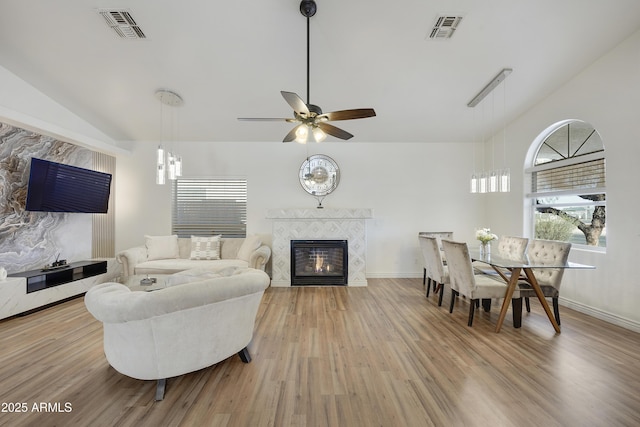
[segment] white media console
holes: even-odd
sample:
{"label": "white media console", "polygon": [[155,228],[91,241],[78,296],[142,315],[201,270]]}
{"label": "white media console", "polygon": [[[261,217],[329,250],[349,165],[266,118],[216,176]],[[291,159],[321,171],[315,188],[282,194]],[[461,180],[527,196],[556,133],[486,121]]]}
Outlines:
{"label": "white media console", "polygon": [[118,271],[120,266],[116,263],[115,258],[93,260],[89,262],[73,263],[67,268],[68,275],[62,270],[37,273],[31,272],[17,273],[0,282],[0,319],[11,317],[15,315],[31,311],[84,293],[94,285],[115,279],[119,275]]}

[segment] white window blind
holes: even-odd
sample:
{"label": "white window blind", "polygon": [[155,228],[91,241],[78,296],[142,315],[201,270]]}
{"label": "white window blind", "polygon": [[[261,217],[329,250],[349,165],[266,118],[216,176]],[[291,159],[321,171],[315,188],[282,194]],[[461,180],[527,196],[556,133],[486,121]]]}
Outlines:
{"label": "white window blind", "polygon": [[247,201],[247,179],[213,178],[181,178],[173,181],[172,233],[181,237],[220,235],[224,237],[246,237]]}
{"label": "white window blind", "polygon": [[602,188],[606,187],[605,176],[605,160],[601,158],[591,161],[582,163],[560,166],[555,168],[537,171],[533,172],[532,190],[533,194],[560,191],[565,191],[585,189]]}

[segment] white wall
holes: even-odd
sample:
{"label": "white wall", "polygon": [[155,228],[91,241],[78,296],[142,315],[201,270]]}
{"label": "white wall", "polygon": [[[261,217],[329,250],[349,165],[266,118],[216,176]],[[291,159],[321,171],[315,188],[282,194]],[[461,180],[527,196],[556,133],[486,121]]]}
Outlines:
{"label": "white wall", "polygon": [[121,147],[118,143],[36,89],[4,68],[0,66],[0,108],[0,117],[3,122],[65,141],[110,154],[124,153],[128,147]]}
{"label": "white wall", "polygon": [[[569,272],[562,288],[563,303],[640,331],[640,311],[635,307],[640,298],[640,287],[635,284],[635,266],[640,234],[635,216],[640,207],[636,184],[640,181],[640,128],[636,123],[640,117],[640,31],[574,78],[537,106],[508,125],[508,162],[512,172],[512,194],[470,195],[467,189],[473,149],[469,144],[337,143],[304,146],[276,142],[254,143],[182,143],[179,150],[183,154],[186,174],[193,176],[246,176],[249,183],[249,232],[271,232],[271,222],[264,218],[268,208],[315,206],[315,201],[299,187],[296,172],[307,154],[323,153],[332,156],[342,168],[341,186],[323,204],[328,207],[366,207],[374,209],[375,218],[368,222],[368,277],[403,277],[420,276],[422,267],[416,237],[418,231],[439,230],[453,231],[458,239],[472,241],[475,228],[488,226],[498,234],[523,234],[523,178],[516,172],[522,169],[529,145],[544,128],[559,120],[570,118],[588,121],[599,131],[605,144],[607,160],[607,254],[573,250],[571,260],[597,265],[596,271]],[[137,142],[129,155],[123,150],[108,151],[117,155],[116,202],[116,250],[124,249],[141,243],[143,234],[162,234],[170,231],[170,186],[159,187],[154,184],[154,142]],[[3,92],[0,116],[67,135],[70,139],[109,147],[113,142],[0,67],[0,88]]]}
{"label": "white wall", "polygon": [[[199,143],[180,143],[179,150],[183,157],[185,176],[242,176],[248,179],[248,233],[272,233],[272,221],[265,218],[267,210],[273,208],[316,207],[318,202],[303,190],[298,181],[298,170],[308,154],[324,153],[335,159],[341,170],[341,180],[337,190],[324,200],[323,207],[374,208],[374,219],[367,221],[368,241],[367,277],[417,277],[422,275],[422,262],[417,243],[417,231],[451,230],[461,238],[472,239],[475,228],[485,224],[478,220],[481,200],[468,192],[467,182],[472,162],[469,144],[441,144],[334,142],[304,145],[276,142],[252,143]],[[154,176],[156,143],[142,142],[136,144],[131,158],[119,158],[117,164],[118,187],[117,214],[117,250],[141,244],[143,234],[165,234],[170,232],[170,185],[156,186]]]}
{"label": "white wall", "polygon": [[[508,126],[509,143],[507,147],[511,171],[522,170],[527,151],[534,140],[549,125],[564,119],[581,119],[593,125],[600,134],[605,146],[607,190],[607,244],[606,253],[572,249],[570,260],[595,265],[598,269],[589,271],[571,271],[566,274],[561,293],[565,304],[591,314],[640,331],[640,311],[637,304],[640,300],[640,286],[636,285],[637,275],[635,267],[639,261],[637,256],[640,246],[640,226],[635,213],[640,211],[638,188],[640,181],[640,125],[640,32],[638,32],[568,82],[552,95]],[[487,207],[488,214],[501,225],[494,230],[499,234],[523,232],[523,194],[528,190],[523,188],[522,177],[516,172],[511,194],[507,197],[492,194],[486,199],[491,202]]]}

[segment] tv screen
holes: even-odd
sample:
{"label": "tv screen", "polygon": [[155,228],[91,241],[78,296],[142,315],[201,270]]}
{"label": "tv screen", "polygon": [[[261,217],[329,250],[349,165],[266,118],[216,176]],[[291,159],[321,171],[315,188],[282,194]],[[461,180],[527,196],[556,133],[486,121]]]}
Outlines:
{"label": "tv screen", "polygon": [[112,175],[78,167],[44,160],[32,157],[26,204],[26,211],[61,212],[107,213]]}

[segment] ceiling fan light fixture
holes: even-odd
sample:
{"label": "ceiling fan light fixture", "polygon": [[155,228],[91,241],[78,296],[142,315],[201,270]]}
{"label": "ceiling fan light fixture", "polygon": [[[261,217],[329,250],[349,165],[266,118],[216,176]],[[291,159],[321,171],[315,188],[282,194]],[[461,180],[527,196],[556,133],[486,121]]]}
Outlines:
{"label": "ceiling fan light fixture", "polygon": [[243,121],[282,121],[298,124],[284,136],[283,142],[295,141],[303,144],[307,142],[310,132],[316,142],[321,142],[329,135],[344,140],[352,138],[352,134],[325,122],[334,121],[359,119],[377,116],[373,108],[365,108],[333,111],[325,114],[320,107],[311,103],[309,95],[310,44],[309,18],[315,15],[317,8],[315,0],[302,0],[300,4],[300,11],[307,21],[307,98],[306,103],[297,93],[286,91],[280,91],[281,95],[293,110],[293,118],[237,118]]}
{"label": "ceiling fan light fixture", "polygon": [[321,142],[325,140],[327,136],[327,135],[323,130],[318,127],[314,127],[313,130],[313,135],[316,142]]}
{"label": "ceiling fan light fixture", "polygon": [[302,144],[306,144],[308,137],[309,129],[308,131],[308,127],[306,124],[302,124],[297,127],[295,134],[296,134],[296,136],[295,141]]}

